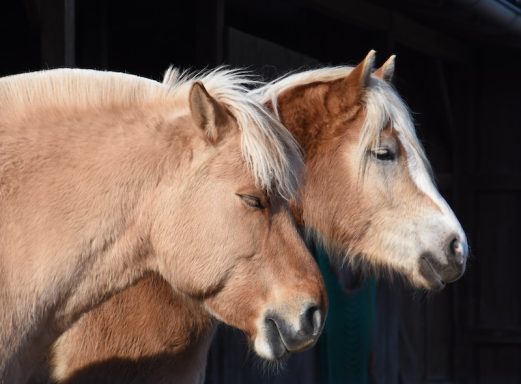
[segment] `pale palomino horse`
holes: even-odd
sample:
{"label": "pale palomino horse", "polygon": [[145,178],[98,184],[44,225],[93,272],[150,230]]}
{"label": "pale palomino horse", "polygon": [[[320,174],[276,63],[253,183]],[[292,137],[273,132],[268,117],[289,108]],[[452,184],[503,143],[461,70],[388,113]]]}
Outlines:
{"label": "pale palomino horse", "polygon": [[[369,267],[377,271],[396,271],[407,278],[416,287],[436,290],[460,277],[464,270],[468,253],[466,237],[458,221],[433,184],[427,161],[405,104],[390,84],[394,69],[394,56],[372,75],[374,52],[370,53],[356,68],[346,67],[325,68],[289,75],[252,92],[259,100],[269,105],[302,146],[305,156],[304,182],[301,188],[301,200],[293,202],[292,210],[298,222],[308,233],[327,247],[335,263],[347,262]],[[157,277],[151,276],[86,315],[57,342],[53,349],[52,368],[55,379],[68,383],[203,383],[207,352],[215,324],[206,308],[181,295],[173,295],[169,287]]]}
{"label": "pale palomino horse", "polygon": [[[84,313],[150,272],[158,273],[178,294],[191,298],[219,319],[248,333],[258,354],[269,358],[280,352],[285,339],[291,340],[291,352],[312,346],[321,331],[327,305],[322,278],[315,263],[298,234],[285,200],[296,196],[300,152],[290,133],[245,91],[247,83],[240,73],[222,69],[199,75],[177,77],[164,84],[126,74],[64,69],[0,78],[0,384],[23,383],[57,337]],[[275,318],[281,328],[276,333],[271,325]]]}

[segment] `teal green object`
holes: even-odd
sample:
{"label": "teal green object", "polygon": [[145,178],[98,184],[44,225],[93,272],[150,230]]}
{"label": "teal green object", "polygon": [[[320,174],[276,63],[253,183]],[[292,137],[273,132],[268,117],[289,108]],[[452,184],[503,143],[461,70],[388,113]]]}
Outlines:
{"label": "teal green object", "polygon": [[328,258],[323,249],[319,248],[316,252],[317,259],[325,281],[329,297],[329,312],[325,327],[319,342],[321,359],[321,383],[328,384],[370,384],[369,365],[376,315],[376,282],[373,278],[365,280],[360,287],[351,293],[347,293],[341,286],[331,269]]}

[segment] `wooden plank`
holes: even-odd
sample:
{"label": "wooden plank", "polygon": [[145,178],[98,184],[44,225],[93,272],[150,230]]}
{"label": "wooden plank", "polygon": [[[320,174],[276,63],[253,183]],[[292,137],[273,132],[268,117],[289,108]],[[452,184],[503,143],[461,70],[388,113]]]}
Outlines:
{"label": "wooden plank", "polygon": [[521,191],[521,173],[498,173],[480,172],[472,175],[467,175],[467,179],[471,184],[472,188],[476,191],[481,191],[498,192],[502,191],[507,192]]}
{"label": "wooden plank", "polygon": [[464,184],[474,192],[516,192],[521,191],[521,173],[493,173],[487,172],[465,173],[462,170],[458,176],[457,176],[449,172],[436,173],[435,180],[437,185],[440,190],[445,191],[452,189],[455,183]]}
{"label": "wooden plank", "polygon": [[64,32],[64,63],[66,67],[74,67],[76,63],[76,0],[63,0],[64,10]]}
{"label": "wooden plank", "polygon": [[71,67],[75,66],[75,0],[35,0],[36,7],[38,11],[40,25],[41,41],[42,65],[46,68],[64,67],[63,66]]}
{"label": "wooden plank", "polygon": [[319,61],[311,57],[292,50],[277,44],[233,28],[227,28],[226,38],[227,50],[227,54],[226,61],[234,66],[251,68],[267,79],[275,78],[287,72],[292,71],[306,66],[315,67],[319,65]]}
{"label": "wooden plank", "polygon": [[[521,78],[515,75],[521,63],[518,52],[509,52],[503,49],[494,51],[488,48],[481,53],[476,79],[477,88],[476,97],[475,124],[472,131],[478,139],[466,145],[475,151],[468,169],[479,170],[472,174],[471,187],[475,188],[474,223],[473,231],[475,260],[471,274],[474,283],[467,301],[474,306],[473,320],[469,325],[478,330],[471,332],[471,343],[467,351],[473,354],[472,381],[496,383],[518,383],[520,375],[519,355],[521,351],[520,339],[518,330],[521,323],[520,296],[520,282],[516,273],[521,265],[518,248],[521,207],[521,157],[518,149],[521,136],[519,128],[521,117],[519,113],[520,97],[516,90],[521,84]],[[500,52],[502,60],[496,60]]]}
{"label": "wooden plank", "polygon": [[[454,139],[453,146],[453,206],[458,217],[466,231],[472,247],[474,229],[472,225],[475,213],[474,204],[474,192],[469,184],[464,179],[463,174],[472,170],[475,163],[475,147],[473,143],[475,139],[475,102],[474,98],[476,89],[475,70],[473,66],[459,66],[453,68],[447,75],[452,75],[452,81],[448,81],[449,89],[449,94],[453,103],[454,123],[452,135]],[[473,275],[471,268],[460,281],[453,286],[452,317],[452,357],[451,362],[452,378],[462,383],[469,382],[473,371],[472,363],[473,359],[473,352],[468,328],[473,318],[473,312],[474,302],[471,298],[475,295]]]}
{"label": "wooden plank", "polygon": [[521,376],[521,366],[519,363],[519,348],[513,345],[491,346],[482,345],[476,348],[476,353],[479,357],[476,373],[479,375],[479,380],[474,382],[497,384],[495,383],[506,384],[518,384]]}
{"label": "wooden plank", "polygon": [[[86,68],[109,69],[109,32],[108,27],[109,7],[114,5],[113,1],[110,3],[103,0],[89,0],[76,3],[76,28],[74,32],[76,36],[77,46],[75,59],[78,66]],[[93,26],[93,19],[97,22]],[[150,34],[150,30],[146,31]]]}
{"label": "wooden plank", "polygon": [[0,2],[0,45],[1,49],[0,72],[0,76],[11,75],[17,73],[33,70],[37,70],[41,68],[40,59],[40,51],[39,26],[37,14],[34,5],[32,1],[27,0],[23,2],[19,1],[6,1]]}
{"label": "wooden plank", "polygon": [[[521,115],[520,111],[521,101],[519,90],[521,86],[521,76],[516,76],[521,66],[521,61],[519,57],[519,51],[511,54],[497,50],[482,55],[487,57],[481,59],[480,77],[479,79],[480,89],[478,96],[479,109],[477,111],[477,123],[475,127],[479,135],[477,156],[475,160],[481,172],[494,173],[502,173],[521,172],[521,152],[518,147],[521,140]],[[502,59],[498,61],[491,58],[500,54]]]}
{"label": "wooden plank", "polygon": [[436,30],[431,29],[397,12],[392,12],[392,23],[389,27],[390,32],[394,35],[396,40],[409,47],[425,54],[446,60],[462,62],[471,62],[473,59],[473,51],[467,45]]}
{"label": "wooden plank", "polygon": [[477,271],[480,283],[478,294],[476,320],[479,328],[512,328],[521,323],[521,309],[520,303],[521,281],[518,275],[521,265],[517,243],[519,239],[521,224],[521,192],[512,192],[489,192],[477,194],[477,219],[476,238],[474,244],[475,264],[480,267]]}
{"label": "wooden plank", "polygon": [[224,53],[224,0],[196,0],[196,64],[200,67],[211,67],[223,63]]}
{"label": "wooden plank", "polygon": [[521,328],[504,329],[498,328],[482,329],[478,329],[480,328],[471,330],[471,335],[473,344],[490,345],[521,345]]}
{"label": "wooden plank", "polygon": [[373,29],[386,29],[392,22],[392,13],[389,11],[372,3],[365,1],[326,0],[310,0],[309,3],[312,7],[320,11],[336,17],[341,17],[350,21],[358,26],[369,27]]}
{"label": "wooden plank", "polygon": [[451,373],[450,368],[452,356],[451,313],[451,304],[454,285],[450,285],[441,292],[434,295],[426,302],[425,329],[425,366],[424,379],[442,381],[449,378]]}
{"label": "wooden plank", "polygon": [[398,284],[393,284],[383,279],[378,282],[376,318],[376,323],[374,339],[374,360],[371,368],[374,382],[381,384],[397,384],[401,381],[399,379],[400,365],[399,367],[400,324],[401,303],[402,299],[398,292],[401,292],[403,288]]}
{"label": "wooden plank", "polygon": [[365,1],[353,0],[349,1],[343,0],[309,0],[308,3],[315,9],[336,18],[341,18],[367,28],[387,31],[397,42],[423,53],[452,61],[467,62],[472,61],[473,55],[472,49],[461,42],[438,31],[425,26],[395,11],[388,10]]}

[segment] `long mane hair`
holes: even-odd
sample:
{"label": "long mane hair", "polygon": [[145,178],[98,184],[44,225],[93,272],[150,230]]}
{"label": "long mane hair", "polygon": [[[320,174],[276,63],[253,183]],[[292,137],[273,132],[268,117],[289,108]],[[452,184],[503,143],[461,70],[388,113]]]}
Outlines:
{"label": "long mane hair", "polygon": [[[163,83],[129,74],[78,69],[60,69],[36,72],[0,78],[0,120],[23,115],[29,108],[50,109],[62,111],[89,109],[101,109],[109,107],[129,107],[146,103],[165,103],[174,102],[178,105],[180,100],[188,100],[187,96],[194,82],[201,82],[212,96],[227,107],[236,120],[241,131],[242,149],[243,156],[260,187],[289,199],[297,194],[302,161],[300,148],[292,136],[281,123],[265,110],[261,103],[246,95],[249,86],[254,82],[247,71],[219,68],[210,71],[193,73],[188,72],[180,73],[176,69],[170,68],[165,75]],[[188,103],[183,104],[188,108]]]}
{"label": "long mane hair", "polygon": [[[379,140],[382,130],[389,125],[397,132],[403,144],[407,146],[414,154],[414,159],[423,166],[431,173],[431,169],[423,148],[417,136],[411,114],[407,106],[391,84],[372,75],[365,93],[363,101],[366,112],[366,118],[361,131],[361,137],[357,153],[357,158],[360,168],[360,174],[364,176],[367,165],[367,153],[379,146]],[[293,74],[286,74],[252,91],[251,94],[263,103],[270,102],[277,116],[278,116],[277,100],[280,95],[292,88],[317,82],[331,82],[348,76],[354,68],[350,66],[338,66],[334,67],[326,67]]]}

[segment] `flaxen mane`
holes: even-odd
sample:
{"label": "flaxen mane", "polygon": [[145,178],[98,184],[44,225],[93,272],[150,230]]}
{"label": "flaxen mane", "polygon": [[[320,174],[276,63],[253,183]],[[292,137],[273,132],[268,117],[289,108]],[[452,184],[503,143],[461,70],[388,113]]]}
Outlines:
{"label": "flaxen mane", "polygon": [[270,192],[275,192],[288,199],[296,195],[302,163],[300,149],[289,132],[258,103],[245,96],[248,85],[252,82],[244,71],[231,70],[220,68],[210,71],[193,74],[185,73],[180,76],[173,70],[169,70],[163,83],[128,74],[77,69],[60,69],[5,77],[0,80],[0,120],[22,115],[30,108],[50,108],[61,110],[116,107],[129,107],[135,105],[150,103],[179,102],[182,98],[186,99],[192,84],[197,81],[202,83],[211,95],[228,107],[242,131],[242,145],[243,155],[256,179],[259,186]]}
{"label": "flaxen mane", "polygon": [[[430,166],[416,134],[413,121],[407,106],[390,84],[383,80],[372,76],[364,96],[364,106],[367,114],[364,124],[357,156],[360,165],[361,175],[365,174],[365,169],[367,165],[367,153],[378,147],[381,132],[389,124],[399,135],[403,145],[407,145],[409,150],[414,154],[413,159],[418,163],[409,165],[414,167],[423,166],[430,172]],[[348,66],[339,66],[337,67],[327,67],[284,76],[271,82],[264,86],[254,90],[252,94],[262,103],[270,102],[278,116],[277,105],[278,97],[287,90],[299,86],[319,82],[330,82],[347,76],[355,68]]]}

